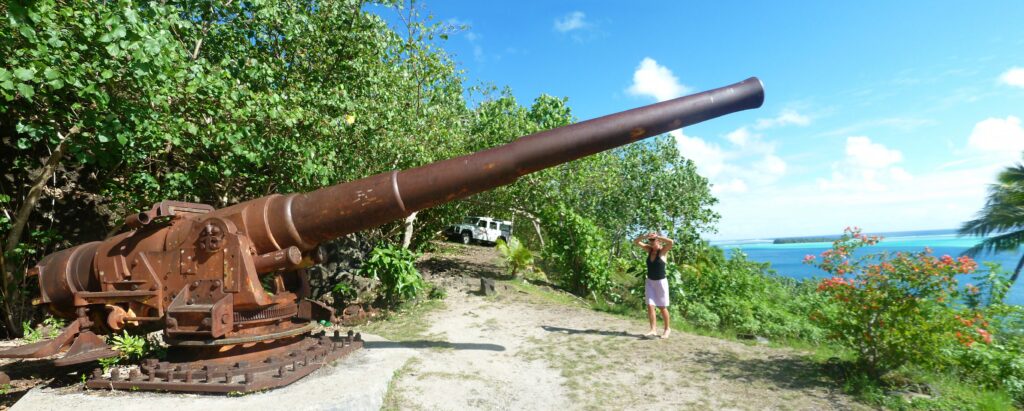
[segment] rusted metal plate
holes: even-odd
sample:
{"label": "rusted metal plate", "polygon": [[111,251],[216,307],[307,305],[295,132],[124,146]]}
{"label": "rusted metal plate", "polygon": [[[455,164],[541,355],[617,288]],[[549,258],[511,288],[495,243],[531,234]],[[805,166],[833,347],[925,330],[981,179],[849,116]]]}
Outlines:
{"label": "rusted metal plate", "polygon": [[53,362],[55,366],[66,366],[86,363],[103,358],[113,357],[120,354],[110,347],[100,338],[95,334],[90,331],[83,331],[77,336],[66,354],[61,358],[57,359]]}
{"label": "rusted metal plate", "polygon": [[324,334],[302,338],[291,344],[262,353],[247,353],[243,360],[225,363],[223,358],[213,361],[207,360],[180,362],[161,362],[154,360],[147,361],[139,369],[135,369],[126,376],[112,370],[109,376],[103,376],[99,369],[95,370],[93,376],[85,385],[91,389],[102,389],[219,393],[242,393],[275,388],[287,385],[313,372],[325,364],[342,358],[363,346],[361,336],[350,332],[348,336],[328,336]]}

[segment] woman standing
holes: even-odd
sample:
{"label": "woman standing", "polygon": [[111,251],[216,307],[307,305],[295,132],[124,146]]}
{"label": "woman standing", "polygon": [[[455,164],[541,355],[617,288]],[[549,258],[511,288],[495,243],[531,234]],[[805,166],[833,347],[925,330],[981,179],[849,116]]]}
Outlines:
{"label": "woman standing", "polygon": [[669,295],[668,282],[666,276],[666,255],[672,248],[674,244],[673,240],[658,235],[654,232],[637,237],[633,243],[647,251],[646,263],[647,267],[647,277],[645,283],[645,294],[647,305],[650,328],[646,336],[652,337],[656,335],[656,320],[655,307],[659,308],[664,324],[664,331],[660,338],[668,338],[671,332],[670,327],[670,319],[668,311],[669,301]]}

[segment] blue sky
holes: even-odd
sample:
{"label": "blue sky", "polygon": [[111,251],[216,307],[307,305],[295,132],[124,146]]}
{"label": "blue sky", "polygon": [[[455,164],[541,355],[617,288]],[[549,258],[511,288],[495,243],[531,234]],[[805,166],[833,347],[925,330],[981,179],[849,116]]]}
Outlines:
{"label": "blue sky", "polygon": [[836,233],[853,224],[875,232],[958,227],[984,204],[986,189],[999,169],[1021,159],[1024,136],[1024,1],[957,2],[949,1],[854,2],[640,2],[562,1],[511,3],[472,1],[428,1],[419,3],[437,20],[470,27],[441,44],[465,71],[470,84],[508,85],[526,105],[541,93],[567,97],[575,115],[582,120],[758,76],[766,86],[766,103],[761,109],[727,116],[672,134],[683,154],[696,162],[721,202],[715,208],[722,216],[717,233],[707,233],[710,239],[758,238]]}

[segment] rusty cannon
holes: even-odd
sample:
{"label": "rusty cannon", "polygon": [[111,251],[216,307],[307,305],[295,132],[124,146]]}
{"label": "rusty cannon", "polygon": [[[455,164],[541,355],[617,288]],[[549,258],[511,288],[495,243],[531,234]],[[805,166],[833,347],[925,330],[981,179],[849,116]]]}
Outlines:
{"label": "rusty cannon", "polygon": [[317,332],[317,321],[334,319],[333,309],[311,300],[305,268],[319,261],[318,246],[323,242],[403,218],[414,212],[514,182],[520,176],[730,113],[760,107],[764,97],[761,81],[751,78],[735,84],[522,137],[509,144],[407,170],[389,172],[304,193],[266,196],[218,210],[204,204],[164,201],[126,219],[128,231],[105,240],[83,244],[47,255],[27,273],[37,278],[41,294],[32,302],[71,322],[56,338],[1,351],[0,358],[39,358],[64,353],[54,365],[79,364],[118,354],[99,336],[133,328],[144,331],[161,330],[169,347],[167,360],[148,359],[124,376],[116,368],[106,375],[97,370],[86,385],[94,388],[226,393],[251,391],[284,386],[363,346],[359,335]]}

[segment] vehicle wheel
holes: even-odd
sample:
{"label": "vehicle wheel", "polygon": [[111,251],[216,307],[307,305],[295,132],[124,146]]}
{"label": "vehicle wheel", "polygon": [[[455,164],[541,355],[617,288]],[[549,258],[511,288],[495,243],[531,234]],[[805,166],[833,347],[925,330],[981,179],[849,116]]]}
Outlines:
{"label": "vehicle wheel", "polygon": [[467,232],[463,232],[462,235],[461,239],[463,244],[467,245],[471,244],[472,240],[471,234]]}
{"label": "vehicle wheel", "polygon": [[[500,236],[498,239],[507,244],[508,242],[507,238],[503,237],[505,236]],[[495,243],[496,245],[496,242]]]}

